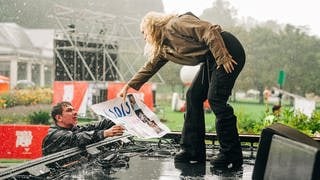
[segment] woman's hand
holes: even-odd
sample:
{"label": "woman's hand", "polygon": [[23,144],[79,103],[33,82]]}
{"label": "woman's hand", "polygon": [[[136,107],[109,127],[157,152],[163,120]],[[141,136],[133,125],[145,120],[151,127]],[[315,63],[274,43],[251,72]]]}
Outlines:
{"label": "woman's hand", "polygon": [[[232,73],[232,72],[234,69],[234,65],[237,65],[237,62],[231,58],[230,59],[226,61],[222,64],[224,68],[227,73]],[[221,67],[219,66],[218,66],[217,69]]]}
{"label": "woman's hand", "polygon": [[231,73],[234,69],[234,64],[237,65],[237,62],[235,60],[231,59],[231,60],[224,63],[223,66],[225,70],[227,73]]}
{"label": "woman's hand", "polygon": [[123,101],[125,101],[128,89],[130,88],[128,84],[125,84],[124,86],[120,91],[118,95],[121,97],[123,97]]}

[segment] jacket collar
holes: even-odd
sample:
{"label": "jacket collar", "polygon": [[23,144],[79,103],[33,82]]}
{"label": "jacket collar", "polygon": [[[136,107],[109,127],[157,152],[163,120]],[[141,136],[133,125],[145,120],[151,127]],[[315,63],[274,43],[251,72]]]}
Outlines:
{"label": "jacket collar", "polygon": [[55,124],[51,126],[51,128],[59,130],[65,130],[74,131],[78,129],[80,128],[77,126],[75,126],[71,128],[66,128],[59,126],[56,124]]}
{"label": "jacket collar", "polygon": [[191,12],[187,12],[178,16],[179,17],[186,15],[189,15],[194,17],[198,19],[200,19],[198,17]]}

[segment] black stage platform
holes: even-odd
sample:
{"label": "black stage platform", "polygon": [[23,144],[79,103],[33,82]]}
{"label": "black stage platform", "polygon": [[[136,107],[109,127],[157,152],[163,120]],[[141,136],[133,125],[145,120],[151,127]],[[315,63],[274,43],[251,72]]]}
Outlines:
{"label": "black stage platform", "polygon": [[244,164],[242,169],[236,171],[225,169],[223,170],[214,168],[210,163],[210,159],[217,155],[219,146],[216,143],[216,136],[213,134],[206,134],[207,159],[206,163],[200,164],[192,164],[174,163],[173,157],[179,150],[179,145],[180,133],[170,133],[159,139],[144,140],[136,139],[130,135],[126,135],[119,137],[109,138],[103,141],[88,146],[82,149],[78,148],[73,148],[53,154],[21,164],[17,166],[0,170],[0,179],[91,179],[116,179],[125,180],[129,179],[138,180],[151,180],[155,179],[164,180],[172,180],[181,179],[185,180],[198,179],[242,179],[247,180],[252,178],[257,158],[257,153],[260,137],[253,135],[240,135],[244,158]]}
{"label": "black stage platform", "polygon": [[237,171],[216,169],[210,164],[210,159],[218,153],[218,145],[215,145],[215,134],[207,134],[207,159],[206,163],[200,164],[189,164],[179,163],[175,164],[173,160],[175,153],[179,151],[179,145],[180,133],[170,133],[160,139],[143,140],[139,140],[127,135],[128,136],[119,137],[102,141],[88,146],[84,149],[74,148],[60,152],[24,163],[14,167],[0,170],[0,179],[95,179],[134,179],[138,180],[161,179],[165,180],[170,179],[228,179],[251,179],[259,137],[257,136],[241,136],[243,143],[244,163],[243,168]]}
{"label": "black stage platform", "polygon": [[84,165],[75,169],[62,177],[60,176],[63,179],[116,179],[125,180],[129,179],[140,180],[150,180],[157,179],[162,180],[197,179],[242,179],[247,180],[251,179],[254,165],[254,159],[245,159],[245,161],[242,169],[237,171],[216,169],[208,162],[202,164],[174,163],[174,162],[172,157],[153,157],[135,156],[131,157],[126,167],[115,167],[110,170],[114,172],[110,172],[106,171],[102,168],[98,168],[91,166]]}

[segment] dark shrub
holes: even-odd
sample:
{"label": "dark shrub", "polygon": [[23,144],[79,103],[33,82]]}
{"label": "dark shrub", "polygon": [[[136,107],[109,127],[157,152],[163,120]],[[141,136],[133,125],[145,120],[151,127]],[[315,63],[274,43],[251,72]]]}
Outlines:
{"label": "dark shrub", "polygon": [[30,123],[33,124],[41,124],[48,125],[50,124],[49,120],[51,116],[50,116],[49,112],[43,111],[37,111],[39,112],[34,112],[28,116],[30,120]]}

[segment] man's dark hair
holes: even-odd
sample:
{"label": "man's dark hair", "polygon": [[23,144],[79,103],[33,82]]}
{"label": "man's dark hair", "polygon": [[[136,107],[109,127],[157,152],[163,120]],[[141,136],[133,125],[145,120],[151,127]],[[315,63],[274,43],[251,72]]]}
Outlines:
{"label": "man's dark hair", "polygon": [[56,123],[57,120],[55,118],[56,115],[62,115],[63,107],[65,107],[73,104],[69,103],[71,102],[65,101],[63,101],[58,103],[52,108],[51,115],[52,117],[55,123]]}

